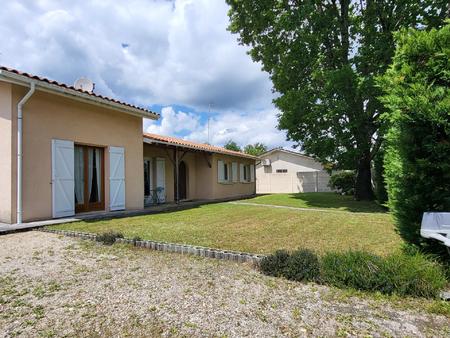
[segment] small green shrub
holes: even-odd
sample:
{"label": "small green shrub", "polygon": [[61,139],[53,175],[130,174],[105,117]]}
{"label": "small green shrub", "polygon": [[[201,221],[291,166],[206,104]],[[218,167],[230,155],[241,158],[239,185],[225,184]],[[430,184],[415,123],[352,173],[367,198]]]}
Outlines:
{"label": "small green shrub", "polygon": [[288,279],[298,281],[319,281],[320,277],[320,263],[318,258],[316,254],[310,250],[306,249],[301,249],[292,253],[288,258],[286,266],[284,270],[283,276]]}
{"label": "small green shrub", "polygon": [[118,232],[108,231],[110,232],[107,232],[97,235],[96,240],[98,242],[100,242],[107,245],[111,245],[115,243],[117,238],[124,238],[124,236],[122,233]]}
{"label": "small green shrub", "polygon": [[336,286],[342,288],[348,287],[364,291],[378,291],[385,294],[396,294],[402,296],[428,297],[432,298],[437,296],[447,283],[445,275],[441,267],[429,257],[417,252],[399,253],[388,256],[384,258],[363,252],[357,252],[353,251],[345,253],[329,253],[324,256],[321,263],[321,272],[324,283]]}
{"label": "small green shrub", "polygon": [[277,251],[272,255],[267,256],[261,261],[260,266],[261,271],[265,274],[273,276],[282,277],[292,280],[299,281],[320,281],[320,262],[316,254],[307,249],[300,249],[292,253],[282,250]]}
{"label": "small green shrub", "polygon": [[380,291],[389,294],[394,293],[400,295],[409,295],[417,297],[422,297],[433,298],[438,297],[440,292],[445,286],[447,282],[443,269],[435,262],[430,258],[422,254],[418,253],[406,255],[400,253],[387,256],[384,262],[383,271],[382,275],[385,279]]}
{"label": "small green shrub", "polygon": [[356,175],[354,171],[342,171],[331,175],[329,182],[329,187],[341,193],[346,195],[350,195],[354,194],[355,185],[356,179]]}
{"label": "small green shrub", "polygon": [[264,274],[278,277],[282,277],[287,266],[287,263],[290,256],[286,250],[278,250],[273,254],[265,257],[261,260],[260,265],[260,269]]}
{"label": "small green shrub", "polygon": [[355,251],[350,251],[345,253],[327,253],[322,259],[321,266],[322,278],[325,283],[342,288],[350,287],[359,290],[375,290],[379,288],[379,274],[382,269],[383,262],[380,257],[365,252]]}

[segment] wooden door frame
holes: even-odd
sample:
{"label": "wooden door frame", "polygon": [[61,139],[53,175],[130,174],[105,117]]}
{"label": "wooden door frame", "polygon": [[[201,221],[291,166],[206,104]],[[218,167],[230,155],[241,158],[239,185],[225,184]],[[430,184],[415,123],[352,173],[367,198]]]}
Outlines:
{"label": "wooden door frame", "polygon": [[[73,147],[79,147],[83,148],[83,159],[84,165],[83,169],[84,183],[83,191],[84,195],[84,204],[75,204],[75,212],[77,213],[95,211],[100,211],[105,210],[105,148],[100,146],[87,145],[83,144],[79,144],[75,143]],[[94,203],[89,203],[88,176],[89,178],[88,153],[88,148],[98,149],[102,149],[101,164],[102,165],[101,172],[101,177],[100,181],[101,183],[101,189],[99,192],[102,201]]]}

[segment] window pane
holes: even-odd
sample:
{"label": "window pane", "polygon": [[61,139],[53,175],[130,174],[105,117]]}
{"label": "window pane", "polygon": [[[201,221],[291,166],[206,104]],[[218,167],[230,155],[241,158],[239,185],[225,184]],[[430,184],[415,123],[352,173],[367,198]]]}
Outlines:
{"label": "window pane", "polygon": [[144,163],[144,195],[146,196],[150,196],[150,176],[149,178],[150,172],[150,162],[147,160],[145,160]]}
{"label": "window pane", "polygon": [[75,204],[84,204],[84,149],[79,146],[74,146],[74,166],[75,174],[74,172],[75,186]]}
{"label": "window pane", "polygon": [[101,177],[102,167],[101,169],[102,161],[102,149],[96,148],[88,148],[88,182],[89,202],[92,203],[101,202]]}
{"label": "window pane", "polygon": [[228,181],[228,164],[225,163],[224,166],[224,180],[227,181]]}

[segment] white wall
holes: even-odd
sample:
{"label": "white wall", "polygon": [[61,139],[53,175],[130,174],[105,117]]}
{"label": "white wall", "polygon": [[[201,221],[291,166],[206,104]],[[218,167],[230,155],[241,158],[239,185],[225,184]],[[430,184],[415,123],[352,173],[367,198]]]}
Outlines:
{"label": "white wall", "polygon": [[[257,193],[280,193],[319,192],[326,192],[331,190],[328,186],[329,176],[320,163],[311,158],[300,155],[279,151],[275,151],[261,158],[263,159],[270,159],[272,165],[268,166],[258,165],[256,169],[256,173]],[[277,169],[287,169],[287,173],[277,173]]]}

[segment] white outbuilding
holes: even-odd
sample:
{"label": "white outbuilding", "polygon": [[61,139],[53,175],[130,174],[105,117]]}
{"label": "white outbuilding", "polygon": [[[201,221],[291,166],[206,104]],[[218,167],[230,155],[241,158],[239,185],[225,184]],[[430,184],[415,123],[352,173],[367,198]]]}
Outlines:
{"label": "white outbuilding", "polygon": [[294,151],[287,150],[280,148],[275,148],[261,155],[260,160],[256,167],[256,191],[258,194],[271,193],[291,193],[314,192],[328,192],[332,190],[328,186],[330,176],[320,163],[313,158]]}

